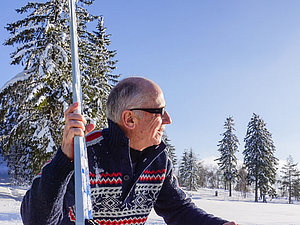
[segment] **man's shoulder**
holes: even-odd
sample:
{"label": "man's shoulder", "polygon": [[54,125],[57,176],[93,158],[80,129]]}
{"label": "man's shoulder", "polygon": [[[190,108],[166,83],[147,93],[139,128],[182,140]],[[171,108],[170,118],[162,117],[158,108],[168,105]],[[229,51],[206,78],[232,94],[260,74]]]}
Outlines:
{"label": "man's shoulder", "polygon": [[103,141],[102,131],[98,130],[94,131],[90,133],[86,136],[86,145],[89,146],[93,145],[100,142],[102,139]]}

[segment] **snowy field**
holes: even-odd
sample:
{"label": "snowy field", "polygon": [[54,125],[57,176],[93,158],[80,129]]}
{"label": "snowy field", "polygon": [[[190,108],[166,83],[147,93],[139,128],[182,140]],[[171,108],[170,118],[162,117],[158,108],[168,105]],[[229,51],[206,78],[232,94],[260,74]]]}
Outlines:
{"label": "snowy field", "polygon": [[[253,196],[250,196],[245,199],[240,196],[239,193],[234,193],[233,197],[229,199],[226,192],[222,190],[218,190],[218,197],[215,197],[215,190],[207,189],[202,189],[196,192],[189,192],[189,194],[197,205],[208,212],[226,219],[235,221],[241,224],[248,225],[254,225],[258,224],[263,225],[300,225],[300,203],[292,204],[286,204],[287,200],[283,199],[278,200],[274,200],[268,203],[253,203]],[[22,224],[19,211],[22,198],[27,188],[10,186],[6,181],[7,179],[0,178],[0,225],[20,225]],[[165,224],[162,219],[153,212],[152,211],[146,225],[154,225]]]}
{"label": "snowy field", "polygon": [[[203,209],[207,212],[228,220],[231,220],[244,225],[300,225],[300,202],[293,204],[287,204],[287,199],[279,199],[273,200],[268,203],[253,203],[254,198],[253,195],[249,195],[245,200],[239,193],[234,192],[233,197],[229,198],[227,192],[223,190],[218,190],[218,197],[215,197],[215,190],[209,189],[201,189],[196,192],[188,192],[197,206]],[[162,219],[155,214],[155,212],[151,212],[150,219],[149,217],[148,225],[157,224],[165,224]]]}
{"label": "snowy field", "polygon": [[[300,225],[300,202],[295,202],[295,204],[287,204],[287,199],[278,199],[270,201],[267,203],[253,203],[254,198],[253,194],[249,194],[247,198],[243,198],[238,192],[233,192],[233,196],[229,199],[227,191],[222,190],[218,190],[218,197],[215,196],[215,190],[211,189],[201,189],[196,192],[188,192],[197,206],[210,213],[228,220],[232,220],[244,225]],[[20,207],[23,196],[28,188],[25,187],[12,186],[6,181],[8,180],[7,173],[8,169],[3,165],[0,157],[0,225],[22,225],[20,214]],[[152,211],[146,225],[161,225],[165,224],[163,220]]]}

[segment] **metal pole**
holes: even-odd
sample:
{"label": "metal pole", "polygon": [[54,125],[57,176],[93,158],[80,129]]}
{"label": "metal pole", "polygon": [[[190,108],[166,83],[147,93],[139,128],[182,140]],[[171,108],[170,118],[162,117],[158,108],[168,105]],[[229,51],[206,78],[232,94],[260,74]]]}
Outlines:
{"label": "metal pole", "polygon": [[[74,158],[75,180],[75,203],[76,221],[76,225],[85,225],[85,219],[92,219],[92,209],[90,188],[89,173],[87,157],[86,148],[84,138],[79,136],[74,136]],[[69,0],[70,22],[71,45],[72,59],[72,66],[73,88],[73,102],[78,102],[79,104],[78,110],[74,113],[81,113],[82,111],[81,107],[82,101],[80,74],[78,55],[78,50],[77,29],[75,9],[75,0]]]}

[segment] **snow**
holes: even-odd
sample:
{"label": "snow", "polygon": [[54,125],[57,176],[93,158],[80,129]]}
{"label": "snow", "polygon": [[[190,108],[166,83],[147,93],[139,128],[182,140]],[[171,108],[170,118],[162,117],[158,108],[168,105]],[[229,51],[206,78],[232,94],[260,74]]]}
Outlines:
{"label": "snow", "polygon": [[43,138],[44,137],[48,139],[49,141],[49,142],[46,149],[46,153],[52,152],[53,150],[54,145],[55,147],[55,143],[51,135],[51,133],[49,128],[50,127],[45,124],[45,125],[36,129],[34,134],[33,137],[39,139]]}
{"label": "snow", "polygon": [[20,215],[19,210],[21,202],[22,196],[25,194],[26,188],[11,186],[8,182],[8,169],[6,165],[7,164],[3,162],[1,155],[0,158],[0,224],[3,225],[17,225],[22,224]]}
{"label": "snow", "polygon": [[26,188],[25,188],[10,186],[6,179],[0,179],[0,224],[3,225],[17,225],[22,224],[21,217],[19,211],[22,198],[26,191]]}
{"label": "snow", "polygon": [[40,83],[41,84],[39,84],[33,88],[33,89],[30,94],[29,93],[27,100],[26,98],[26,102],[27,102],[33,99],[36,93],[38,93],[44,86],[44,85]]}
{"label": "snow", "polygon": [[[216,215],[225,219],[232,220],[244,225],[254,225],[258,224],[271,225],[280,225],[284,224],[289,225],[300,225],[300,216],[299,212],[300,208],[300,204],[292,204],[290,205],[282,202],[280,203],[255,203],[250,201],[250,199],[230,200],[219,194],[218,198],[214,196],[215,190],[206,189],[202,189],[197,192],[193,192],[192,196],[194,201],[197,206],[203,209],[207,212]],[[0,224],[7,225],[15,224],[17,225],[22,224],[19,211],[22,197],[26,193],[26,188],[9,186],[7,183],[0,180]],[[146,224],[149,225],[160,224],[164,224],[163,219],[156,215],[154,211],[152,211]]]}
{"label": "snow", "polygon": [[[208,213],[214,214],[216,216],[245,225],[280,225],[284,224],[289,225],[300,225],[300,202],[296,202],[295,204],[287,204],[287,199],[279,199],[273,200],[268,203],[263,203],[261,202],[257,203],[253,202],[253,194],[251,194],[244,199],[239,193],[233,191],[233,197],[229,198],[228,196],[228,192],[223,190],[218,190],[218,197],[215,196],[215,190],[211,189],[201,189],[196,192],[187,192],[192,198],[194,203],[200,208],[204,209]],[[152,211],[148,220],[147,225],[160,224],[165,224],[161,218]]]}
{"label": "snow", "polygon": [[37,47],[33,46],[29,48],[25,48],[19,51],[18,52],[11,60],[11,63],[17,59],[17,58],[22,57],[24,56],[22,55],[24,55],[28,52],[34,51],[36,48]]}
{"label": "snow", "polygon": [[[195,204],[207,212],[228,220],[232,220],[244,225],[294,225],[300,225],[300,202],[296,202],[293,204],[287,204],[288,200],[283,198],[270,201],[269,199],[267,203],[257,203],[253,202],[253,194],[248,194],[247,198],[243,198],[239,192],[233,192],[233,197],[228,197],[228,192],[223,190],[209,189],[204,188],[199,190],[196,192],[187,192],[189,196],[191,196]],[[12,186],[8,183],[7,174],[7,167],[0,159],[0,225],[21,225],[20,207],[23,196],[26,192],[27,187]],[[165,224],[161,218],[152,211],[146,224],[147,225],[161,225]],[[218,191],[218,197],[215,196],[215,191]]]}
{"label": "snow", "polygon": [[5,89],[17,82],[20,81],[26,80],[29,77],[30,71],[27,70],[28,71],[24,70],[26,71],[23,71],[19,73],[6,83],[0,90],[0,92],[1,92]]}

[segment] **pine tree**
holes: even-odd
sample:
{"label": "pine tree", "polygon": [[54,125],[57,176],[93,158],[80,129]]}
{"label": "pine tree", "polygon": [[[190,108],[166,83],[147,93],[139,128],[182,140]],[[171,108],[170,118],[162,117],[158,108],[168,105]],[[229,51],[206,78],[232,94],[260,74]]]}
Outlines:
{"label": "pine tree", "polygon": [[296,201],[299,201],[300,199],[300,172],[298,169],[297,171],[297,175],[296,173],[295,181],[293,187],[294,185],[294,190],[293,195]]}
{"label": "pine tree", "polygon": [[248,186],[247,179],[247,170],[246,172],[245,168],[241,167],[238,171],[237,182],[235,189],[235,190],[240,192],[242,193],[244,198],[246,198],[248,192],[250,191]]}
{"label": "pine tree", "polygon": [[166,146],[166,149],[168,153],[169,157],[171,160],[174,167],[176,166],[177,162],[177,158],[175,152],[175,148],[174,146],[170,144],[170,140],[167,135],[166,132],[164,132],[162,138],[162,139]]}
{"label": "pine tree", "polygon": [[179,172],[178,177],[179,185],[185,187],[186,185],[186,181],[185,176],[187,172],[186,168],[188,167],[188,160],[189,162],[188,156],[189,158],[188,154],[188,150],[186,148],[183,153],[179,167],[179,171],[177,172]]}
{"label": "pine tree", "polygon": [[299,181],[300,173],[298,169],[297,168],[297,163],[294,163],[291,155],[288,156],[290,157],[288,157],[285,165],[283,166],[281,171],[283,175],[281,176],[282,182],[282,188],[283,190],[287,190],[288,198],[288,203],[291,204],[292,202],[292,197],[296,197],[295,198],[299,197]]}
{"label": "pine tree", "polygon": [[258,202],[258,190],[260,191],[260,195],[265,201],[265,197],[268,192],[274,192],[272,186],[275,182],[276,171],[276,167],[278,159],[274,156],[275,148],[272,138],[271,133],[267,130],[266,125],[263,120],[257,115],[253,113],[253,116],[248,124],[246,136],[244,140],[245,142],[245,150],[243,151],[244,157],[244,164],[247,170],[247,179],[250,184],[254,183],[255,193],[255,202]]}
{"label": "pine tree", "polygon": [[181,185],[186,187],[188,191],[189,190],[196,190],[200,187],[199,182],[199,170],[200,166],[196,156],[193,151],[191,147],[190,150],[185,150],[183,154],[183,155],[179,169],[179,175],[181,183]]}
{"label": "pine tree", "polygon": [[212,167],[204,169],[205,173],[204,175],[206,178],[206,183],[205,185],[201,185],[201,187],[215,188],[220,188],[221,175],[221,171],[217,167],[213,166],[215,167]]}
{"label": "pine tree", "polygon": [[[53,156],[60,144],[64,122],[63,113],[67,105],[71,103],[72,90],[71,73],[71,58],[69,24],[68,0],[48,0],[44,2],[30,2],[16,12],[28,15],[24,19],[8,24],[6,28],[11,36],[6,40],[5,45],[17,46],[16,50],[11,54],[11,64],[20,64],[24,66],[24,76],[22,80],[11,85],[3,90],[1,94],[5,100],[1,101],[2,106],[0,110],[1,120],[1,127],[12,126],[12,129],[5,129],[1,133],[1,142],[0,146],[4,154],[8,159],[10,169],[13,171],[13,166],[21,154],[25,171],[12,172],[28,181],[40,171],[41,166]],[[93,0],[78,0],[77,11],[79,50],[79,63],[82,76],[83,104],[84,115],[100,129],[106,124],[105,106],[107,97],[113,85],[117,80],[118,76],[111,74],[117,62],[112,59],[116,53],[107,49],[110,41],[103,24],[103,18],[89,14],[85,7],[93,3]],[[98,21],[96,31],[92,32],[87,30],[87,24],[92,21]],[[12,118],[16,119],[13,124],[9,125]]]}
{"label": "pine tree", "polygon": [[220,140],[218,145],[219,149],[218,150],[221,154],[220,158],[216,159],[216,160],[220,162],[218,164],[220,169],[223,173],[224,178],[226,183],[228,183],[229,187],[229,195],[231,198],[232,194],[232,182],[234,182],[236,177],[237,177],[237,159],[235,155],[236,151],[238,151],[238,146],[239,142],[237,137],[233,132],[235,131],[234,126],[234,121],[232,117],[228,117],[225,122],[224,126],[225,132],[221,135],[223,136],[222,140]]}
{"label": "pine tree", "polygon": [[[0,145],[1,153],[7,161],[7,163],[10,169],[8,173],[13,175],[14,181],[19,181],[19,183],[23,183],[27,178],[25,174],[30,173],[29,157],[30,151],[30,136],[28,135],[31,131],[26,120],[28,114],[26,111],[23,115],[19,112],[27,108],[27,103],[20,104],[20,99],[22,99],[28,83],[27,79],[25,82],[17,82],[13,84],[10,88],[5,89],[0,92]],[[22,133],[22,129],[27,131],[26,133]]]}

